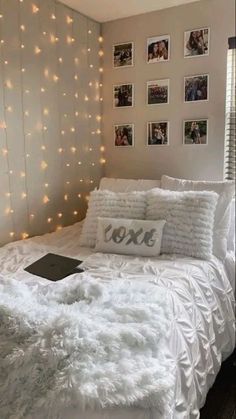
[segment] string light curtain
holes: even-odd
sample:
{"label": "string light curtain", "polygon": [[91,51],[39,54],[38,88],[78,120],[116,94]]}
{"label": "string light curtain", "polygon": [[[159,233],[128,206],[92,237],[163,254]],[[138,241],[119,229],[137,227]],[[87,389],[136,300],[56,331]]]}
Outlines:
{"label": "string light curtain", "polygon": [[236,87],[236,37],[232,37],[228,39],[227,71],[226,101],[226,115],[225,138],[225,171],[224,175],[226,180],[235,180],[235,165],[236,155],[235,151],[236,131],[236,109],[235,105]]}
{"label": "string light curtain", "polygon": [[0,246],[9,241],[54,231],[84,218],[89,191],[99,184],[105,162],[104,151],[101,141],[102,72],[103,40],[100,33],[101,28],[99,24],[54,0],[0,0]]}

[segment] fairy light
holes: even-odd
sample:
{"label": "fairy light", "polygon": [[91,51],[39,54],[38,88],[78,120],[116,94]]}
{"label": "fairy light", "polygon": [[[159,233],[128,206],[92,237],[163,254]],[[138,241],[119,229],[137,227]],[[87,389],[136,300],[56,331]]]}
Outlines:
{"label": "fairy light", "polygon": [[[84,93],[84,101],[90,103],[92,114],[86,114],[75,109],[73,109],[73,113],[74,117],[85,117],[99,123],[103,120],[101,115],[94,115],[94,111],[92,111],[92,102],[97,101],[103,101],[101,97],[93,95],[93,89],[90,90]],[[57,64],[58,68],[53,75],[52,68],[45,68],[43,73],[45,78],[48,79],[47,83],[58,82],[61,76],[60,71],[62,67]],[[71,112],[67,114],[62,112],[63,117],[68,119],[66,123],[66,132],[65,129],[60,130],[62,136],[69,132],[73,133],[77,132],[77,126],[73,126],[73,120],[71,120]],[[73,36],[73,18],[69,14],[66,18],[66,22],[68,25],[72,25],[72,33],[66,36],[66,41],[68,45],[72,44],[76,42],[76,37]],[[69,151],[73,154],[77,153],[76,142],[75,145],[63,147],[59,147],[57,150],[59,154]],[[41,31],[42,35],[48,35],[48,40],[52,43],[58,42],[59,38],[54,34],[49,34],[51,32]],[[94,80],[92,75],[91,79],[87,85],[91,88],[98,89],[103,85],[98,81]],[[42,134],[48,130],[47,125],[44,125],[45,121],[41,120],[41,122],[36,123],[36,127]],[[94,122],[90,121],[91,126],[89,130],[90,135],[101,135],[101,129],[92,126]],[[48,167],[47,158],[45,153],[43,153],[45,160],[43,158],[40,164],[41,170],[45,171]],[[90,179],[86,178],[80,178],[78,182],[92,185],[95,181],[94,179]],[[33,15],[39,13],[40,9],[37,4],[33,3],[31,6]],[[41,116],[49,116],[49,108],[41,106]],[[10,79],[4,81],[4,86],[9,89],[13,89],[14,87]],[[35,44],[33,51],[35,55],[39,55],[42,51],[41,47]],[[26,32],[27,27],[19,22],[19,33]],[[46,193],[42,198],[43,204],[47,204],[50,200],[49,196]],[[22,178],[26,178],[26,170],[14,174]],[[21,233],[21,239],[26,239],[30,236],[26,230]],[[31,111],[23,108],[23,115],[26,117],[30,117]],[[44,220],[49,224],[53,222],[53,213]],[[26,191],[21,192],[20,195],[22,199],[26,199],[28,197],[27,188]],[[68,193],[64,193],[64,202],[73,199]],[[8,235],[13,238],[16,235],[14,225]],[[23,100],[27,100],[24,94],[30,94],[30,89],[23,90],[22,93]],[[9,105],[5,106],[6,112],[13,112],[13,105]],[[11,214],[15,212],[10,204],[5,213]],[[99,57],[103,57],[104,53],[100,46],[96,53],[97,53]],[[21,62],[20,69],[21,73],[28,73],[28,68],[23,67]],[[90,152],[95,151],[97,146],[90,147],[88,143],[86,150]],[[78,82],[80,74],[77,74],[75,66],[75,68],[73,79]],[[3,156],[6,157],[8,153],[7,147],[3,147],[2,152]],[[42,151],[46,152],[47,148],[45,144],[38,145]],[[72,164],[70,160],[62,163],[69,168],[73,165]],[[80,58],[76,57],[73,58],[76,67],[80,62]],[[6,129],[6,123],[0,121],[0,129]],[[63,54],[57,60],[58,63],[62,64],[64,60]],[[70,96],[70,92],[65,91],[61,93],[63,97]],[[33,131],[24,133],[25,137],[31,137]],[[56,21],[56,14],[53,13],[48,17]],[[35,218],[35,214],[28,214],[29,221]],[[59,211],[56,215],[59,219],[63,217],[63,213]],[[25,49],[25,44],[20,39],[20,48]],[[103,73],[103,67],[96,69],[99,77],[99,73]],[[89,161],[88,163],[91,167],[95,167],[97,163]],[[76,216],[80,213],[76,210],[72,210],[71,214]],[[30,154],[24,151],[23,158],[29,158]],[[1,62],[6,67],[9,63],[7,59]],[[39,90],[41,93],[45,93],[45,88],[43,85]],[[75,91],[74,96],[75,99],[79,99],[79,93]],[[100,158],[100,163],[104,165],[106,161],[104,158]],[[87,51],[89,53],[93,52],[91,46],[88,46]],[[49,184],[47,182],[42,184],[45,188],[49,188]],[[93,69],[95,64],[88,63],[89,68]],[[63,185],[70,185],[70,180],[68,179]],[[7,192],[5,197],[10,198],[11,197],[11,193]],[[100,43],[104,41],[101,36],[97,39]],[[6,41],[4,39],[0,39],[0,43],[3,45]],[[102,145],[99,150],[102,152],[106,149]],[[8,168],[8,172],[11,176],[14,172]],[[92,35],[92,30],[88,29],[88,35]],[[76,196],[81,199],[82,195],[79,192]],[[77,161],[78,166],[82,165],[82,161]],[[59,230],[63,227],[59,225],[55,228]],[[22,74],[21,78],[25,83],[26,81]],[[83,199],[88,199],[88,196],[83,195]],[[0,13],[0,20],[4,15]],[[72,163],[76,164],[73,157]],[[78,85],[76,82],[74,91]],[[21,4],[24,0],[19,0]],[[74,100],[74,106],[76,106]],[[68,122],[70,123],[68,128]]]}
{"label": "fairy light", "polygon": [[39,7],[37,5],[33,4],[32,6],[32,10],[33,14],[35,14],[39,12]]}

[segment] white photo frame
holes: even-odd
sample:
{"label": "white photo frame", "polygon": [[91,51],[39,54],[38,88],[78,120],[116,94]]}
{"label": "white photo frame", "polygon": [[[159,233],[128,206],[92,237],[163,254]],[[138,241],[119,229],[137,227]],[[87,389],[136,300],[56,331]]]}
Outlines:
{"label": "white photo frame", "polygon": [[[169,121],[163,120],[165,121],[162,120],[158,121],[151,121],[147,122],[147,132],[146,145],[149,146],[161,146],[161,147],[165,146],[169,146],[170,142],[169,141],[169,128],[170,124]],[[160,128],[161,132],[161,133],[154,134],[155,129],[159,130]],[[164,137],[164,138],[161,137],[165,136]]]}
{"label": "white photo frame", "polygon": [[170,100],[170,79],[157,79],[159,80],[154,80],[146,82],[146,104],[149,106],[155,106],[168,105]]}
{"label": "white photo frame", "polygon": [[[185,76],[184,79],[184,103],[195,103],[208,102],[209,100],[209,74],[196,74],[198,75]],[[189,97],[194,99],[187,100],[185,99]],[[186,85],[187,81],[189,84],[189,89]],[[206,85],[205,87],[205,83],[206,81]],[[201,98],[202,95],[202,100]]]}
{"label": "white photo frame", "polygon": [[[134,84],[132,83],[123,83],[121,84],[114,84],[113,87],[113,108],[117,109],[130,108],[134,107]],[[131,86],[131,92],[129,91]]]}
{"label": "white photo frame", "polygon": [[[210,50],[210,27],[200,27],[202,28],[192,29],[188,30],[184,32],[184,58],[193,58],[209,56]],[[202,33],[202,37],[203,41],[200,42],[200,49],[198,52],[198,44],[196,39],[196,48],[194,48],[194,41],[191,41],[191,37],[192,37],[194,33],[198,33],[198,32]],[[191,44],[193,45],[192,52],[191,51]],[[190,45],[188,49],[187,44],[190,43]],[[202,48],[202,44],[203,42],[203,46]]]}
{"label": "white photo frame", "polygon": [[[209,122],[208,118],[199,118],[195,119],[183,120],[183,145],[188,146],[192,145],[195,146],[204,145],[208,145],[209,126]],[[196,133],[193,136],[192,131],[192,126],[194,122],[198,127]],[[200,131],[198,135],[197,131]]]}
{"label": "white photo frame", "polygon": [[148,64],[152,64],[162,62],[168,62],[170,59],[170,35],[158,35],[160,36],[155,36],[147,38],[146,60]]}
{"label": "white photo frame", "polygon": [[114,69],[125,68],[134,66],[134,43],[133,41],[129,41],[127,42],[120,43],[116,44],[113,44],[112,49],[112,65]]}
{"label": "white photo frame", "polygon": [[[127,148],[134,147],[134,124],[132,123],[117,123],[119,124],[114,124],[113,128],[114,134],[114,147],[119,148]],[[120,133],[118,134],[117,130],[118,131],[119,129]]]}

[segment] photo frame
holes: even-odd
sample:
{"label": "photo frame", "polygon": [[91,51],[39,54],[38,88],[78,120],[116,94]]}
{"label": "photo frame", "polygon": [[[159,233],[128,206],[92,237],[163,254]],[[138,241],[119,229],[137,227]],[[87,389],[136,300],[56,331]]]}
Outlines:
{"label": "photo frame", "polygon": [[134,124],[132,123],[124,123],[122,124],[115,124],[114,127],[114,143],[115,147],[133,147],[134,145]]}
{"label": "photo frame", "polygon": [[147,105],[151,106],[156,105],[160,105],[169,104],[170,88],[170,79],[158,79],[160,80],[148,81],[147,84]]}
{"label": "photo frame", "polygon": [[130,41],[130,42],[121,43],[117,44],[114,44],[112,48],[113,53],[112,54],[113,68],[119,69],[118,68],[132,67],[134,64],[134,42]]}
{"label": "photo frame", "polygon": [[169,145],[169,121],[157,121],[155,122],[148,122],[147,125],[147,146],[165,146]]}
{"label": "photo frame", "polygon": [[147,63],[150,64],[161,62],[166,62],[170,60],[170,35],[161,35],[159,36],[149,37],[147,40]]}
{"label": "photo frame", "polygon": [[186,145],[207,145],[208,143],[208,119],[206,118],[204,119],[198,119],[184,120],[183,123],[183,144]]}
{"label": "photo frame", "polygon": [[209,99],[209,74],[201,74],[199,75],[185,76],[184,79],[184,102],[186,103],[203,102],[207,102]]}
{"label": "photo frame", "polygon": [[130,83],[125,83],[127,84],[119,84],[113,85],[113,108],[122,108],[133,107],[134,105],[134,84]]}
{"label": "photo frame", "polygon": [[210,28],[208,27],[203,27],[201,28],[188,30],[184,32],[184,58],[193,58],[207,56],[209,55],[210,47]]}

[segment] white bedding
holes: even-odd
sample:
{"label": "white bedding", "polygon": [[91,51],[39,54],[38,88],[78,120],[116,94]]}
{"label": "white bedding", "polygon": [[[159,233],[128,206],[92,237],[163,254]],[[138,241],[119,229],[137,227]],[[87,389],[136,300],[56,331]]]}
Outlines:
{"label": "white bedding", "polygon": [[[23,282],[46,284],[46,280],[30,275],[22,269],[48,252],[52,252],[85,260],[84,267],[95,280],[100,281],[101,276],[106,281],[125,279],[133,284],[149,282],[162,288],[168,296],[166,301],[171,310],[172,316],[170,331],[170,337],[165,341],[166,353],[170,353],[170,362],[175,365],[175,378],[174,395],[171,404],[171,409],[161,416],[156,408],[146,409],[135,407],[89,410],[83,411],[77,406],[61,410],[58,418],[77,419],[189,419],[199,418],[199,409],[204,403],[207,392],[213,383],[218,372],[222,361],[234,350],[234,297],[232,287],[230,283],[230,273],[232,269],[227,269],[215,258],[210,262],[187,258],[163,257],[153,259],[113,255],[95,254],[89,249],[79,247],[78,240],[81,229],[81,222],[55,233],[36,238],[7,245],[0,250],[0,279],[13,278]],[[36,417],[29,415],[28,419],[45,419],[49,413],[42,408]]]}

